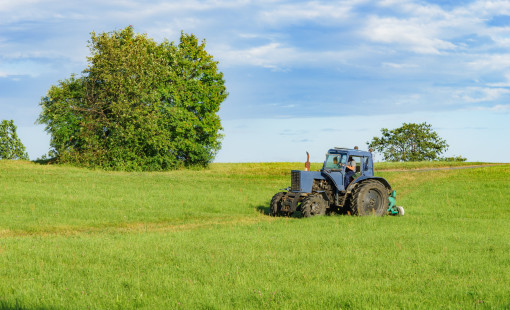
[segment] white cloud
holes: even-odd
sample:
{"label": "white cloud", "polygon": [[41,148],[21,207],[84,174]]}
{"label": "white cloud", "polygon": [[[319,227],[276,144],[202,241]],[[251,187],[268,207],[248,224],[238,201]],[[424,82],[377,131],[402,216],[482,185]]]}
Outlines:
{"label": "white cloud", "polygon": [[478,0],[470,4],[466,7],[458,9],[470,12],[474,14],[483,15],[506,15],[510,14],[510,2],[506,0]]}
{"label": "white cloud", "polygon": [[384,62],[383,61],[382,66],[386,68],[399,69],[414,69],[419,67],[419,65],[418,64],[406,63],[396,63],[388,62]]}
{"label": "white cloud", "polygon": [[505,76],[505,80],[500,82],[494,83],[488,83],[487,85],[491,87],[510,87],[510,73],[508,73],[503,76]]}
{"label": "white cloud", "polygon": [[314,21],[320,23],[345,23],[347,19],[350,19],[353,7],[366,2],[365,0],[358,0],[356,1],[344,1],[328,2],[314,1],[303,3],[296,3],[279,5],[270,10],[263,10],[260,14],[262,20],[267,23],[274,24],[280,24],[284,23],[289,24],[293,24],[300,23],[305,20]]}
{"label": "white cloud", "polygon": [[467,103],[475,103],[488,102],[495,101],[501,98],[501,97],[510,93],[510,89],[502,88],[478,87],[470,87],[458,90],[454,93],[453,97]]}
{"label": "white cloud", "polygon": [[294,61],[298,57],[296,49],[291,47],[286,47],[279,43],[274,42],[267,44],[253,47],[248,49],[240,50],[234,50],[229,47],[224,47],[224,50],[219,52],[221,58],[225,61],[222,62],[227,65],[246,65],[261,66],[266,68],[277,69],[285,66]]}
{"label": "white cloud", "polygon": [[18,0],[14,1],[8,0],[1,0],[0,3],[0,13],[3,12],[11,12],[18,9],[33,5],[38,3],[42,3],[44,1],[38,0]]}
{"label": "white cloud", "polygon": [[420,94],[410,94],[406,95],[400,95],[395,97],[397,98],[394,98],[395,102],[394,104],[398,106],[407,106],[412,105],[417,106],[423,99],[422,95]]}
{"label": "white cloud", "polygon": [[250,0],[218,0],[200,1],[196,0],[178,1],[163,1],[155,2],[151,1],[119,0],[110,1],[92,0],[77,2],[72,1],[30,0],[0,0],[0,24],[4,24],[13,23],[19,21],[46,21],[53,22],[61,20],[101,21],[101,23],[114,20],[122,20],[122,26],[139,21],[166,15],[170,18],[182,17],[184,15],[191,15],[195,12],[202,12],[210,10],[227,9],[233,9],[242,7],[250,4]]}
{"label": "white cloud", "polygon": [[7,24],[22,21],[28,21],[35,22],[35,21],[59,19],[63,16],[61,13],[63,7],[66,7],[65,3],[57,3],[53,1],[29,0],[18,0],[14,1],[6,0],[2,0],[0,3],[0,24]]}
{"label": "white cloud", "polygon": [[497,105],[489,106],[477,106],[471,109],[471,110],[480,111],[486,111],[496,113],[502,115],[507,113],[510,112],[510,104],[495,104]]}
{"label": "white cloud", "polygon": [[[451,9],[445,9],[438,5],[408,0],[388,0],[375,3],[379,7],[384,7],[392,13],[372,15],[362,29],[361,34],[371,41],[385,43],[393,46],[396,50],[411,51],[421,54],[432,55],[460,52],[469,54],[477,50],[492,50],[496,47],[503,48],[510,48],[510,27],[493,27],[486,24],[494,16],[510,14],[510,1],[476,1],[467,5],[458,5]],[[456,40],[466,38],[472,36],[483,38],[489,38],[493,42],[488,41],[467,45],[462,42],[456,43]]]}
{"label": "white cloud", "polygon": [[374,16],[369,18],[365,27],[362,31],[363,35],[372,41],[391,44],[395,44],[421,54],[439,54],[444,50],[452,50],[456,48],[456,44],[437,38],[437,30],[431,25],[416,19],[405,20],[394,18],[382,18]]}
{"label": "white cloud", "polygon": [[47,64],[38,63],[30,60],[23,60],[19,61],[13,61],[6,63],[0,63],[0,77],[9,77],[22,76],[24,75],[32,77],[37,77],[44,73],[52,71],[51,65]]}
{"label": "white cloud", "polygon": [[505,54],[488,54],[474,55],[476,60],[472,60],[467,64],[474,69],[481,72],[494,71],[501,71],[510,68],[510,53]]}
{"label": "white cloud", "polygon": [[384,1],[376,2],[376,5],[383,7],[391,8],[392,9],[408,16],[420,17],[425,20],[433,18],[434,19],[450,17],[448,13],[439,6],[437,5],[420,2],[405,0],[386,0]]}
{"label": "white cloud", "polygon": [[236,49],[227,45],[216,46],[211,50],[216,59],[220,59],[222,66],[255,66],[262,67],[274,70],[286,70],[295,67],[322,67],[326,66],[331,67],[340,66],[349,62],[349,60],[359,56],[359,52],[353,51],[308,51],[304,50],[277,42],[272,42],[266,44],[260,45],[245,49]]}
{"label": "white cloud", "polygon": [[493,41],[493,45],[502,48],[506,48],[506,49],[510,48],[510,27],[506,26],[508,27],[492,27],[482,28],[480,32],[489,37]]}
{"label": "white cloud", "polygon": [[497,112],[509,112],[510,110],[510,104],[497,104],[490,108],[489,110]]}

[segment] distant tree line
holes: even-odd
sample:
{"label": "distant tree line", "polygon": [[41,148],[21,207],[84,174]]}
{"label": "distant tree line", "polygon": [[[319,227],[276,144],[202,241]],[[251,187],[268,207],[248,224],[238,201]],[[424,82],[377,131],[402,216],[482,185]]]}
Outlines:
{"label": "distant tree line", "polygon": [[[452,162],[465,161],[467,159],[461,156],[441,157],[440,155],[447,150],[448,145],[444,139],[440,138],[438,134],[431,129],[431,125],[425,122],[420,124],[410,123],[405,123],[400,127],[395,129],[389,130],[385,128],[381,129],[382,136],[373,138],[371,142],[367,142],[367,146],[382,154],[385,161],[431,161],[436,160]],[[12,121],[2,120],[0,124],[0,159],[19,159],[28,160],[28,155],[16,132],[16,127]],[[69,127],[62,127],[63,133],[52,138],[54,139],[62,136],[69,137]],[[73,140],[72,136],[67,140],[62,140],[64,144]],[[160,170],[162,167],[150,167]],[[63,113],[66,116],[72,115]],[[77,130],[83,130],[79,128]]]}

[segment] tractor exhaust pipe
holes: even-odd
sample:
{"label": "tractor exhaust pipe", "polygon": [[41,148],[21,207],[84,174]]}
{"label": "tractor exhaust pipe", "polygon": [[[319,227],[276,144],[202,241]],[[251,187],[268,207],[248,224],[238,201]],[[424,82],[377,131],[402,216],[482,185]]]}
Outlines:
{"label": "tractor exhaust pipe", "polygon": [[305,171],[310,171],[310,165],[309,158],[309,154],[310,153],[306,152],[307,156],[307,161],[305,163]]}

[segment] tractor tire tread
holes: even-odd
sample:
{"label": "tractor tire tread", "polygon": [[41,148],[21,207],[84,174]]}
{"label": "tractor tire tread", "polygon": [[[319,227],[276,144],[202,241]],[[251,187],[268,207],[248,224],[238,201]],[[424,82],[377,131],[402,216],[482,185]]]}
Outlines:
{"label": "tractor tire tread", "polygon": [[[301,205],[301,213],[303,217],[309,217],[321,215],[325,215],[327,210],[327,203],[323,198],[322,196],[318,195],[313,195],[306,197],[303,201]],[[312,206],[314,204],[319,204],[320,210],[319,208],[318,212],[314,212]]]}
{"label": "tractor tire tread", "polygon": [[284,197],[286,193],[284,192],[279,192],[272,197],[270,204],[270,215],[276,217],[281,216],[281,212],[280,211],[281,205],[279,206],[281,203],[282,198]]}
{"label": "tractor tire tread", "polygon": [[[368,180],[357,184],[357,185],[353,190],[351,196],[349,200],[349,208],[352,215],[356,215],[361,216],[366,214],[360,214],[358,205],[360,201],[360,196],[363,190],[367,188],[367,187],[371,187],[378,188],[384,196],[387,192],[386,187],[380,181],[374,180]],[[378,210],[380,214],[377,215],[384,216],[386,213],[387,204],[385,204],[381,207],[385,210]]]}

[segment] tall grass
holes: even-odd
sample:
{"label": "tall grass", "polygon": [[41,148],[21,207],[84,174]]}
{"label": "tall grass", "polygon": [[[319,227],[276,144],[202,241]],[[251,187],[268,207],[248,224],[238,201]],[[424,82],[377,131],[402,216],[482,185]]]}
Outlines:
{"label": "tall grass", "polygon": [[281,188],[289,185],[289,169],[302,169],[302,164],[213,164],[209,170],[157,173],[114,173],[0,161],[0,309],[74,309],[263,308],[410,308],[415,309],[510,308],[510,258],[510,216],[509,197],[510,165],[463,170],[439,171],[382,171],[377,174],[384,177],[398,190],[397,203],[406,207],[406,216],[377,218],[340,216],[308,218],[273,218],[265,215],[271,196]]}
{"label": "tall grass", "polygon": [[374,164],[376,170],[410,170],[432,168],[447,168],[464,167],[484,165],[497,165],[494,163],[472,162],[462,162],[440,161],[423,161],[419,162],[377,162]]}

